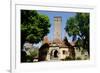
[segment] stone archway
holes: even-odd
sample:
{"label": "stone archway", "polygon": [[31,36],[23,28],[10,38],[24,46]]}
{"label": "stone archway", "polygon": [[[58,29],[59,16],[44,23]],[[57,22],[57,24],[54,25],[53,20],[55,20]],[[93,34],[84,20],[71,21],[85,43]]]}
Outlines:
{"label": "stone archway", "polygon": [[50,56],[50,60],[58,60],[59,56],[59,51],[56,49],[52,49],[54,50],[51,50]]}
{"label": "stone archway", "polygon": [[54,52],[54,57],[57,58],[58,56],[58,51],[56,49]]}

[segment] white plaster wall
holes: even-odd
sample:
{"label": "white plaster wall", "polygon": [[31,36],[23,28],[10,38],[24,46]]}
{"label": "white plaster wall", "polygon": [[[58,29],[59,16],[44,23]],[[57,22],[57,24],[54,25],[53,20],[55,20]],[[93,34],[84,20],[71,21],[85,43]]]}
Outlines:
{"label": "white plaster wall", "polygon": [[[65,59],[68,55],[69,57],[69,53],[68,48],[60,48],[60,59]],[[63,50],[64,50],[68,53],[67,54],[63,54]]]}

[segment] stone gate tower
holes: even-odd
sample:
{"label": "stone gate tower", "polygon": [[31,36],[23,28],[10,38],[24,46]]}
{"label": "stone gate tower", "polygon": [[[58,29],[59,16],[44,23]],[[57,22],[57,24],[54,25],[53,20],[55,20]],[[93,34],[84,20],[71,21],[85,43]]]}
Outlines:
{"label": "stone gate tower", "polygon": [[54,39],[61,39],[61,28],[62,20],[61,16],[57,16],[55,17],[54,18]]}

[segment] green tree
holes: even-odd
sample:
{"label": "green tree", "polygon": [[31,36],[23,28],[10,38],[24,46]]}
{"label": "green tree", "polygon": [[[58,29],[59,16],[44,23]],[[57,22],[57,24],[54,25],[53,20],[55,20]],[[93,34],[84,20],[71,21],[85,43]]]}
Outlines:
{"label": "green tree", "polygon": [[21,51],[23,48],[23,46],[26,41],[27,41],[33,44],[35,43],[39,43],[43,38],[43,37],[49,33],[50,24],[49,17],[45,15],[41,14],[34,10],[21,10]]}
{"label": "green tree", "polygon": [[[72,17],[70,17],[67,21],[65,29],[67,33],[68,31],[69,36],[73,36],[73,40],[71,41],[73,41],[77,38],[78,40],[77,39],[76,46],[80,47],[80,46],[88,51],[89,55],[90,54],[89,47],[89,13],[76,13],[76,15]],[[78,38],[77,37],[78,36]]]}

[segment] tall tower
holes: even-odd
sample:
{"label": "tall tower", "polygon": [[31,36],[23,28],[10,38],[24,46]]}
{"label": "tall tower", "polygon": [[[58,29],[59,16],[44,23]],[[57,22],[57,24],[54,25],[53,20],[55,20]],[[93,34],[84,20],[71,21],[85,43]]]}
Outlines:
{"label": "tall tower", "polygon": [[61,37],[61,26],[62,20],[61,16],[57,16],[55,17],[54,18],[54,39],[59,39],[60,41]]}

